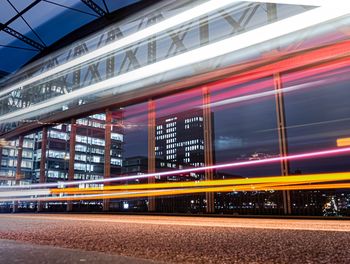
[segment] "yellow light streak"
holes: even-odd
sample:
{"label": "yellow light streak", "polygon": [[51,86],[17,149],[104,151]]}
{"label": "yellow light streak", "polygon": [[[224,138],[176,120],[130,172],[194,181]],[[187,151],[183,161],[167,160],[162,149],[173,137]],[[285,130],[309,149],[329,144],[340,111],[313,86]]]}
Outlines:
{"label": "yellow light streak", "polygon": [[76,193],[84,191],[90,192],[94,191],[123,190],[132,190],[153,189],[176,188],[201,187],[220,186],[228,186],[226,185],[234,186],[238,185],[259,184],[283,184],[299,184],[303,183],[326,182],[337,181],[350,180],[350,172],[341,172],[339,173],[308,174],[306,175],[278,176],[261,177],[241,179],[212,180],[210,181],[202,181],[180,182],[145,184],[118,185],[114,186],[92,187],[86,188],[70,188],[54,189],[50,189],[51,193],[55,194],[62,193]]}
{"label": "yellow light streak", "polygon": [[337,139],[336,144],[337,142],[337,147],[341,147],[350,146],[350,138],[341,138]]}
{"label": "yellow light streak", "polygon": [[[227,186],[215,187],[197,188],[175,189],[167,190],[169,189],[161,190],[146,190],[136,193],[130,193],[124,191],[103,193],[96,194],[95,195],[83,196],[49,197],[44,200],[92,200],[111,199],[118,198],[116,199],[129,198],[138,198],[150,196],[167,196],[189,194],[195,194],[209,192],[223,192],[244,191],[248,192],[257,191],[268,191],[291,190],[303,190],[326,189],[350,188],[350,183],[333,183],[329,184],[310,184],[279,186],[268,185],[262,186]],[[105,196],[99,196],[102,194]]]}

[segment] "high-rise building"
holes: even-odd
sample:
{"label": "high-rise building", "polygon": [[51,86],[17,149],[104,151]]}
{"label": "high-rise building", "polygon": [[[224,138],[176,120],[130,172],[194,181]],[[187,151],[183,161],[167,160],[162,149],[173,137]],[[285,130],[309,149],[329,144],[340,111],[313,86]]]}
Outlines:
{"label": "high-rise building", "polygon": [[[156,169],[160,171],[165,168],[168,170],[175,169],[179,169],[193,167],[201,167],[205,166],[205,150],[204,127],[204,117],[202,109],[191,109],[186,111],[162,117],[156,118],[156,136],[155,143]],[[205,197],[202,193],[198,195],[190,195],[174,197],[166,197],[157,199],[157,210],[168,212],[205,212]],[[177,174],[163,178],[156,179],[159,181],[187,181],[205,179],[204,172],[197,173]],[[212,140],[215,136],[211,133]],[[213,125],[213,114],[212,117],[212,123]]]}
{"label": "high-rise building", "polygon": [[[70,153],[70,139],[72,135],[72,126],[75,125],[75,144],[74,167],[74,180],[81,180],[100,179],[104,178],[105,150],[106,114],[95,114],[85,118],[77,119],[74,125],[65,123],[52,125],[47,128],[46,142],[45,173],[45,182],[55,182],[68,180]],[[42,157],[43,137],[43,131],[39,131],[23,137],[23,142],[19,139],[7,142],[1,149],[0,168],[0,185],[26,184],[39,182],[40,176],[40,169]],[[110,165],[111,175],[118,175],[121,173],[122,161],[123,134],[122,127],[118,125],[122,118],[122,112],[120,111],[112,117],[112,121],[117,125],[111,125],[111,134]],[[59,207],[65,211],[65,203],[46,203],[50,210]],[[22,151],[21,169],[17,169],[17,159],[19,151]],[[20,175],[17,175],[17,171],[20,171]]]}
{"label": "high-rise building", "polygon": [[[32,182],[32,174],[33,166],[34,162],[35,134],[30,134],[20,139],[9,141],[4,142],[1,147],[0,160],[0,184],[9,185],[15,184],[15,179],[20,180],[19,184],[23,184]],[[18,168],[17,170],[18,155],[20,150],[22,152],[21,156],[20,173],[17,174]]]}
{"label": "high-rise building", "polygon": [[204,160],[204,151],[205,147],[204,138],[204,125],[203,110],[199,109],[192,109],[190,110],[162,117],[156,119],[156,133],[155,154],[158,159],[162,160],[166,163],[172,163],[172,166],[177,166],[174,164],[185,166],[200,167],[205,165]]}

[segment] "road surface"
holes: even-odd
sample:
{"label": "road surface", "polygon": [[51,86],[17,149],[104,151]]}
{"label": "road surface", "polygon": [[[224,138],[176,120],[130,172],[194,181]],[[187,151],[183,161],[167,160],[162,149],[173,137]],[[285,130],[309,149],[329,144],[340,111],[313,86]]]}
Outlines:
{"label": "road surface", "polygon": [[[26,242],[27,245],[44,245],[77,250],[81,252],[87,251],[100,252],[110,255],[135,258],[140,260],[168,263],[350,263],[350,221],[322,220],[266,219],[236,218],[196,217],[108,215],[74,214],[0,214],[0,239],[14,240],[18,243]],[[17,247],[12,247],[13,255]]]}

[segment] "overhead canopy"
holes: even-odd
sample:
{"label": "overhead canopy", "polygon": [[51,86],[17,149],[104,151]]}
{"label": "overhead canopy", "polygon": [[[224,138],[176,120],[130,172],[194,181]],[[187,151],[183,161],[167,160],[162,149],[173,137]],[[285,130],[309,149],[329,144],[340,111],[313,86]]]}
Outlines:
{"label": "overhead canopy", "polygon": [[141,0],[37,0],[1,0],[0,5],[0,78],[8,73],[12,73],[28,62],[34,57],[46,50],[53,44],[64,37],[68,34],[101,17],[108,16],[112,12],[140,1]]}

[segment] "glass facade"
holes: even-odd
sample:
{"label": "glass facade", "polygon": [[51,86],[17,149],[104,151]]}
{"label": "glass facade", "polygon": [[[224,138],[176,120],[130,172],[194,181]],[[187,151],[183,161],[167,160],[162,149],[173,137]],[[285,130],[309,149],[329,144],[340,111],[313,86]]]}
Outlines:
{"label": "glass facade", "polygon": [[[301,152],[310,152],[341,147],[337,141],[340,139],[349,137],[350,126],[349,119],[350,109],[346,99],[349,95],[349,89],[347,88],[349,81],[349,66],[336,65],[325,66],[283,75],[282,79],[286,87],[304,86],[304,88],[289,93],[285,95],[286,116],[288,137],[289,151],[291,154]],[[322,210],[326,215],[325,205],[335,199],[337,210],[342,215],[348,215],[350,194],[348,190],[344,189],[335,190],[295,191],[293,196],[292,205],[293,209],[296,214],[319,214]],[[311,160],[298,160],[290,162],[290,173],[295,174],[301,174],[349,171],[350,165],[349,161],[350,155],[348,153],[330,157],[324,157]]]}
{"label": "glass facade", "polygon": [[[180,170],[208,166],[205,152],[208,147],[212,150],[212,164],[219,164],[249,162],[244,166],[213,170],[213,179],[240,179],[282,175],[280,161],[259,165],[249,165],[251,161],[272,159],[281,157],[276,110],[275,75],[250,81],[238,82],[233,78],[217,81],[213,83],[145,102],[119,108],[109,109],[104,113],[98,113],[77,119],[73,122],[50,126],[45,130],[30,134],[19,139],[8,142],[8,147],[3,147],[1,159],[2,184],[14,184],[19,181],[23,184],[40,182],[40,164],[45,146],[45,182],[67,181],[69,177],[69,165],[73,162],[74,177],[70,180],[90,180],[103,179],[106,175],[106,144],[110,144],[108,168],[111,177],[142,175],[151,172],[149,166],[152,161],[156,172],[174,171],[174,175],[154,177],[156,183],[192,181],[201,181],[206,179],[204,172],[176,173]],[[288,155],[296,155],[300,153],[311,153],[339,147],[339,139],[348,137],[349,129],[348,121],[349,109],[347,101],[349,68],[343,65],[331,64],[280,75],[284,95],[284,104],[288,150]],[[282,192],[273,190],[263,191],[248,191],[216,192],[214,202],[215,212],[232,214],[283,214]],[[348,215],[350,193],[345,189],[320,190],[297,190],[291,192],[292,215],[328,215],[327,204],[334,203],[339,215]],[[290,160],[289,165],[289,175],[297,175],[348,171],[350,154],[340,154],[335,156],[324,156],[319,158]],[[187,194],[189,195],[160,197],[155,199],[156,211],[163,212],[202,213],[206,211],[206,198],[204,194]],[[116,199],[110,201],[110,210],[119,211],[146,211],[149,205],[148,197],[141,199]],[[74,202],[74,209],[79,210],[102,210],[102,201],[90,201]],[[66,203],[47,203],[46,210],[65,210]],[[148,183],[147,179],[123,180],[122,184],[133,184]],[[210,138],[204,137],[205,125],[210,118]],[[150,127],[151,112],[150,103],[154,105],[154,119],[153,128]],[[18,155],[22,156],[20,169],[17,165]],[[102,184],[91,184],[83,186],[98,187]],[[149,157],[150,152],[154,153],[154,161]],[[74,160],[70,161],[70,154],[74,152]],[[73,132],[76,140],[71,140]],[[106,133],[106,129],[110,129],[110,133]],[[47,133],[45,141],[43,133]],[[154,149],[149,148],[154,143]],[[74,151],[70,149],[74,144]]]}
{"label": "glass facade", "polygon": [[[216,182],[229,180],[258,182],[267,177],[283,177],[345,172],[349,171],[350,135],[348,93],[349,73],[348,42],[344,41],[343,31],[329,34],[329,29],[323,29],[331,38],[312,44],[317,38],[291,40],[289,35],[224,53],[219,56],[196,61],[190,55],[223,41],[313,10],[299,6],[244,2],[208,12],[143,39],[123,45],[124,38],[172,17],[174,10],[185,12],[201,2],[182,1],[184,5],[175,4],[163,7],[136,27],[138,20],[129,20],[123,34],[117,24],[92,38],[95,45],[99,35],[105,50],[92,57],[87,45],[76,45],[68,51],[70,57],[53,67],[31,75],[28,79],[18,76],[23,81],[22,86],[8,85],[10,92],[0,90],[1,124],[3,132],[29,127],[26,132],[1,141],[0,185],[57,184],[60,189],[66,187],[74,180],[79,191],[89,188],[101,196],[78,196],[68,202],[55,194],[54,199],[38,203],[20,204],[19,208],[55,211],[152,211],[166,213],[274,214],[313,215],[350,215],[350,193],[347,179],[339,183],[346,187],[329,188],[283,183],[278,185],[248,184],[242,189],[234,183],[220,189],[199,187],[184,191],[185,187],[212,181]],[[162,194],[145,185],[152,186],[166,186]],[[311,37],[311,28],[300,31]],[[109,44],[117,45],[114,49],[108,50]],[[1,206],[13,206],[5,201]],[[100,51],[98,47],[90,52]]]}
{"label": "glass facade", "polygon": [[[224,163],[248,161],[279,157],[279,147],[277,127],[276,107],[275,98],[273,92],[274,90],[273,77],[266,78],[235,85],[216,85],[210,90],[211,96],[211,107],[214,119],[214,128],[215,140],[214,146],[216,163]],[[217,199],[217,210],[224,212],[257,213],[268,213],[277,214],[281,211],[280,193],[272,192],[261,192],[257,191],[252,193],[236,192],[225,194],[218,194]],[[216,171],[218,178],[226,179],[229,178],[240,178],[266,176],[277,176],[281,174],[279,162],[274,164],[249,166],[238,168],[220,169]],[[259,96],[265,94],[272,94],[265,96]]]}

